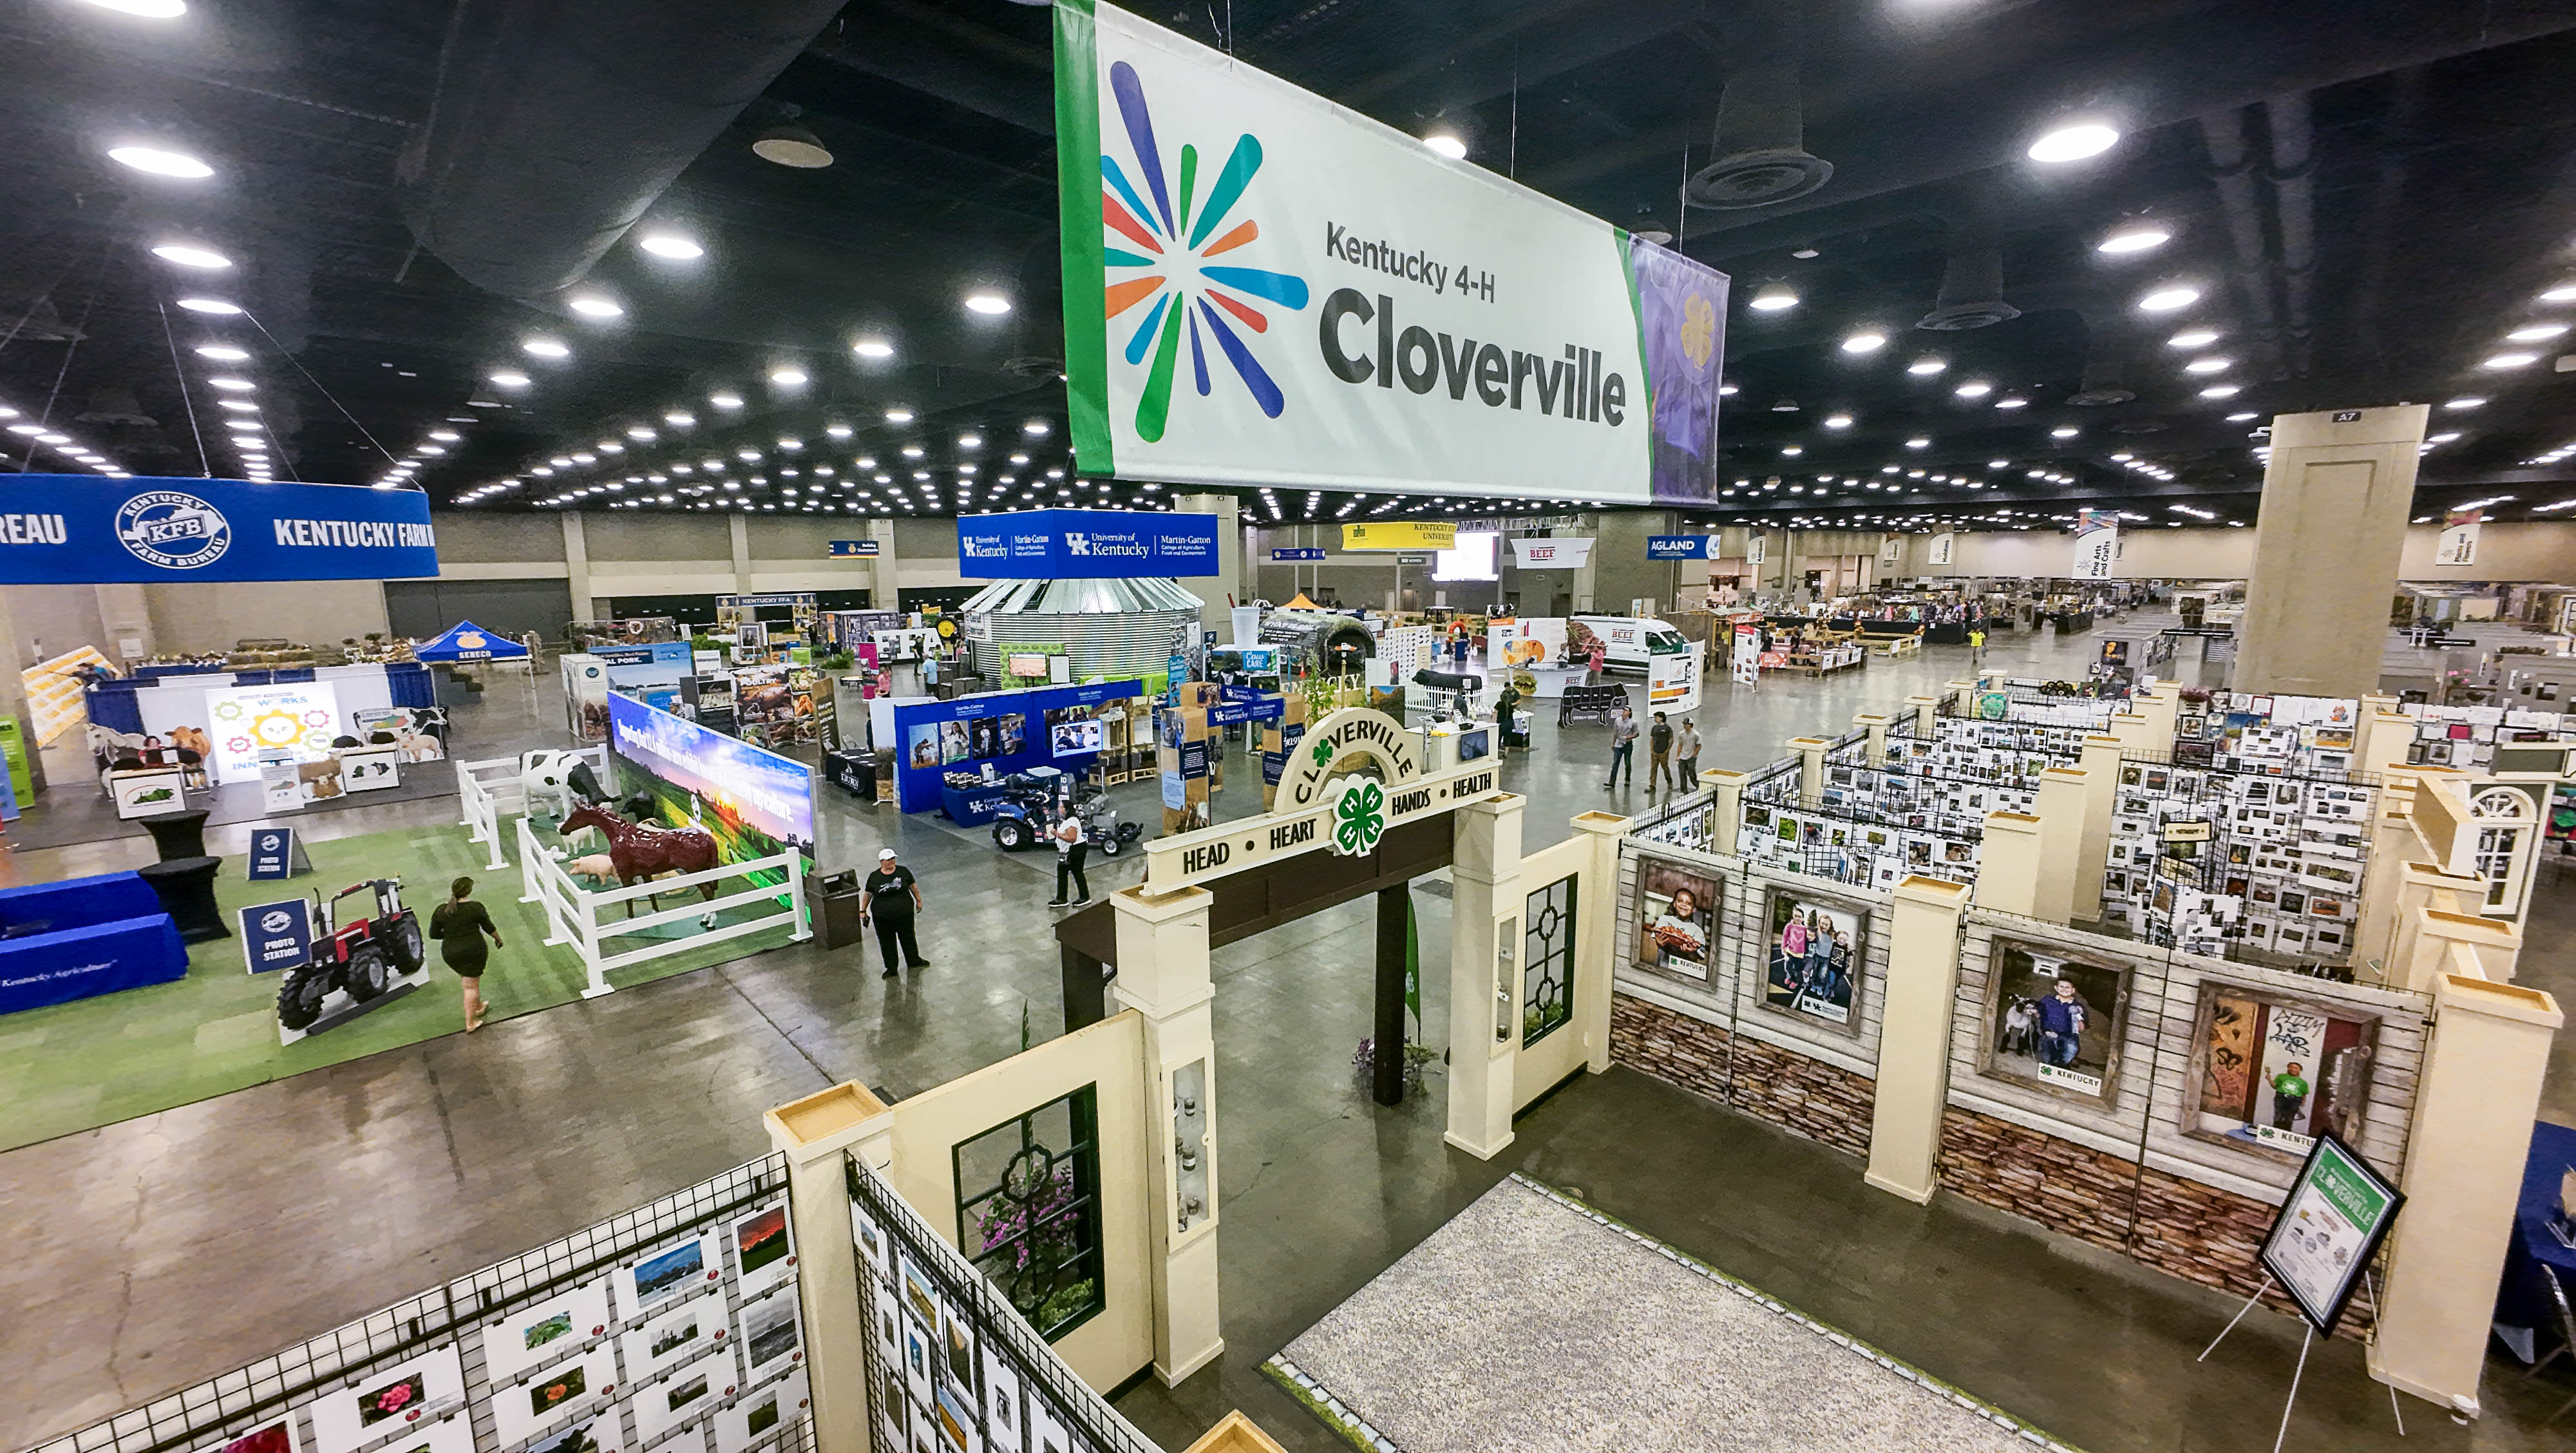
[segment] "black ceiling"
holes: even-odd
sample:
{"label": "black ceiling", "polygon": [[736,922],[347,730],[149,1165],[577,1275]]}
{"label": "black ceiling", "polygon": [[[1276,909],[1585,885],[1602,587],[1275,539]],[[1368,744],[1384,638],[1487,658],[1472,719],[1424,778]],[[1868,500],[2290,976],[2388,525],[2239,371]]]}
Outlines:
{"label": "black ceiling", "polygon": [[[134,474],[243,473],[224,415],[267,425],[277,477],[368,483],[408,475],[442,503],[606,506],[951,511],[1076,500],[1147,504],[1168,490],[1070,480],[1063,419],[1048,10],[1002,0],[770,0],[419,0],[192,0],[175,20],[121,13],[144,0],[32,0],[1,20],[0,159],[0,402]],[[1875,525],[1974,518],[2044,527],[2084,503],[2162,523],[2253,518],[2260,422],[2275,412],[2413,401],[2436,404],[2422,508],[2500,497],[2504,517],[2576,496],[2566,339],[2534,341],[2529,366],[2485,369],[2509,330],[2576,312],[2536,297],[2576,273],[2576,0],[2127,0],[1631,0],[1222,0],[1143,14],[1407,131],[1461,134],[1473,159],[1631,229],[1663,231],[1733,277],[1723,520]],[[1765,135],[1711,135],[1729,79],[1742,82],[1734,112],[1779,140],[1794,96],[1806,151],[1834,168],[1821,189],[1764,207],[1682,209],[1684,178]],[[2092,117],[2124,133],[2102,156],[2050,166],[2024,156],[2035,136]],[[201,156],[211,179],[150,177],[104,155],[138,142]],[[762,160],[751,143],[782,126],[806,129],[835,159],[812,170]],[[1253,514],[1325,519],[1386,505],[1288,490]],[[1959,332],[1916,327],[1938,305],[2002,303],[2015,317]],[[2094,244],[2135,219],[2172,232],[2160,249],[2112,257]],[[175,239],[230,256],[226,271],[175,268],[148,250]],[[664,229],[704,244],[691,262],[648,256],[637,242]],[[74,468],[48,446],[11,433],[9,467]],[[2197,303],[2152,316],[2136,300],[2168,283],[2198,288]],[[257,412],[221,409],[214,376],[249,378]],[[237,302],[237,317],[175,310],[181,296]],[[1775,281],[1800,302],[1766,314],[1747,303]],[[979,290],[1010,301],[999,318],[962,307]],[[190,351],[212,341],[252,355],[218,365]],[[603,321],[570,306],[596,297],[625,309]],[[2222,336],[2192,349],[2166,341],[2193,326]],[[527,338],[560,340],[568,358],[523,353]],[[1750,81],[1793,76],[1761,109]]]}

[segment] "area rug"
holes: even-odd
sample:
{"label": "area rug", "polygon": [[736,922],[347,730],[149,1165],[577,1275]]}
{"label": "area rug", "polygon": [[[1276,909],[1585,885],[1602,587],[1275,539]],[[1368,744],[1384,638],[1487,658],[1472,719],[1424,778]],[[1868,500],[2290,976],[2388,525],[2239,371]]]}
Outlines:
{"label": "area rug", "polygon": [[1374,1453],[1524,1453],[1528,1450],[1731,1450],[1796,1453],[1868,1449],[1910,1453],[2074,1452],[2030,1426],[1554,1190],[1516,1174],[1495,1187],[1272,1358],[1264,1371],[1349,1441]]}

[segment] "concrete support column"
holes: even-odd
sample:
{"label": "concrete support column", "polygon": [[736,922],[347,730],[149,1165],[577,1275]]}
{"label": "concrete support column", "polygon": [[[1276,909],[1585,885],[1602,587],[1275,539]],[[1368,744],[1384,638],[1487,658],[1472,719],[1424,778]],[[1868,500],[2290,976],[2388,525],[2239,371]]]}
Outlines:
{"label": "concrete support column", "polygon": [[1824,782],[1824,758],[1831,745],[1827,739],[1815,737],[1794,737],[1787,742],[1789,752],[1800,760],[1799,793],[1803,802],[1813,802],[1820,797]]}
{"label": "concrete support column", "polygon": [[1886,742],[1892,717],[1883,713],[1861,713],[1854,716],[1853,725],[1866,731],[1866,747],[1869,764],[1874,767],[1882,765],[1886,757]]}
{"label": "concrete support column", "polygon": [[2394,592],[2428,413],[2426,405],[2402,406],[2275,416],[2233,682],[2236,691],[2356,698],[2376,690],[2386,633],[2386,603]]}
{"label": "concrete support column", "polygon": [[748,535],[748,516],[740,512],[729,512],[727,516],[730,534],[731,566],[735,583],[733,594],[753,594],[752,556]]}
{"label": "concrete support column", "polygon": [[2086,812],[2090,778],[2081,768],[2052,767],[2043,771],[2037,792],[2036,814],[2041,824],[2041,853],[2035,880],[2033,916],[2059,925],[2070,922],[2078,892],[2078,876],[2087,821]]}
{"label": "concrete support column", "polygon": [[807,1366],[818,1447],[863,1449],[870,1442],[872,1389],[865,1360],[873,1309],[861,1307],[845,1151],[882,1175],[892,1166],[892,1122],[885,1105],[862,1085],[848,1081],[762,1115],[772,1146],[787,1157],[790,1212],[797,1252],[797,1276],[808,1351]]}
{"label": "concrete support column", "polygon": [[41,794],[48,788],[40,748],[36,740],[32,713],[25,693],[22,672],[32,662],[13,618],[10,589],[0,589],[0,647],[5,647],[6,661],[0,661],[0,714],[16,719],[31,773],[31,785],[35,794]]}
{"label": "concrete support column", "polygon": [[[563,553],[566,564],[568,590],[573,620],[588,621],[598,619],[587,555],[584,516],[580,510],[559,510]],[[736,523],[737,539],[740,539],[740,524]]]}
{"label": "concrete support column", "polygon": [[2434,1018],[2422,1062],[2402,1187],[2408,1198],[2389,1238],[2385,1304],[2367,1362],[2375,1379],[2475,1416],[2494,1303],[2554,1033],[2564,1021],[2556,1002],[2544,992],[2447,975],[2435,984]]}
{"label": "concrete support column", "polygon": [[[1145,1109],[1154,1226],[1149,1261],[1152,1270],[1154,1371],[1165,1386],[1175,1385],[1221,1354],[1217,1231],[1219,1135],[1212,1021],[1213,990],[1208,957],[1208,918],[1214,895],[1198,887],[1150,897],[1138,886],[1112,893],[1119,971],[1111,986],[1118,1010],[1136,1009],[1144,1019]],[[1200,1135],[1195,1168],[1181,1165],[1180,1101],[1194,1085]]]}
{"label": "concrete support column", "polygon": [[[1618,909],[1619,844],[1629,819],[1598,811],[1579,814],[1571,820],[1577,835],[1590,846],[1577,887],[1574,1027],[1582,1033],[1589,1073],[1604,1073],[1611,1067],[1610,1030],[1616,969],[1616,920]],[[1716,829],[1732,841],[1733,807],[1721,808]]]}
{"label": "concrete support column", "polygon": [[900,609],[899,563],[896,550],[894,520],[890,518],[870,519],[866,524],[867,536],[878,543],[878,553],[873,562],[870,590],[871,608],[884,611]]}
{"label": "concrete support column", "polygon": [[1987,814],[1977,867],[1974,899],[1979,907],[2036,919],[2037,913],[2043,845],[2041,818],[2031,814],[1999,811]]}
{"label": "concrete support column", "polygon": [[[133,660],[153,654],[156,648],[144,586],[137,584],[104,584],[92,586],[104,637],[104,654],[121,666],[130,667]],[[130,641],[136,648],[136,654],[130,657],[125,648]]]}
{"label": "concrete support column", "polygon": [[1935,1189],[1957,989],[1961,916],[1970,897],[1966,885],[1911,875],[1895,887],[1866,1183],[1918,1203],[1929,1202]]}
{"label": "concrete support column", "polygon": [[2079,761],[2086,778],[2083,828],[2078,848],[2070,922],[2097,922],[2101,913],[2101,893],[2116,804],[2122,744],[2116,736],[2090,735],[2083,740]]}
{"label": "concrete support column", "polygon": [[1489,1159],[1510,1144],[1522,1000],[1521,925],[1524,897],[1520,876],[1522,796],[1499,793],[1453,812],[1453,897],[1451,933],[1449,1095],[1445,1141],[1480,1159]]}
{"label": "concrete support column", "polygon": [[1215,632],[1220,642],[1232,641],[1231,605],[1255,598],[1246,572],[1239,502],[1232,494],[1188,494],[1175,496],[1174,505],[1178,512],[1212,515],[1217,519],[1219,571],[1215,576],[1183,578],[1181,585],[1202,599],[1202,627]]}

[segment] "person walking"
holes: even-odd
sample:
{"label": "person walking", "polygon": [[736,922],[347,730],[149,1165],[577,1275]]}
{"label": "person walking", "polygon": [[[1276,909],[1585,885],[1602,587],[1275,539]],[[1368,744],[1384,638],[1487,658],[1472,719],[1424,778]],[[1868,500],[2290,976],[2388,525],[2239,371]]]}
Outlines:
{"label": "person walking", "polygon": [[[1057,874],[1055,896],[1048,906],[1058,908],[1088,903],[1090,896],[1083,869],[1087,851],[1087,841],[1082,820],[1078,814],[1069,811],[1064,813],[1050,831],[1057,850]],[[1068,874],[1072,886],[1079,890],[1079,897],[1067,900]]]}
{"label": "person walking", "polygon": [[439,941],[442,962],[459,976],[462,985],[461,998],[467,1033],[481,1028],[487,1007],[480,990],[480,979],[487,966],[487,949],[482,936],[489,933],[492,947],[502,946],[502,938],[483,904],[471,899],[473,879],[461,876],[451,883],[451,899],[435,907],[427,932]]}
{"label": "person walking", "polygon": [[1622,767],[1626,769],[1629,785],[1633,786],[1633,749],[1639,730],[1630,708],[1622,704],[1616,711],[1612,721],[1612,753],[1609,778],[1604,788],[1613,788],[1619,784]]}
{"label": "person walking", "polygon": [[1506,757],[1513,744],[1518,705],[1521,699],[1515,685],[1508,678],[1501,689],[1496,702],[1497,754]]}
{"label": "person walking", "polygon": [[1673,785],[1670,755],[1674,740],[1674,732],[1665,713],[1657,712],[1653,714],[1653,725],[1649,734],[1650,758],[1649,791],[1653,792],[1658,781],[1662,782],[1668,793]]}
{"label": "person walking", "polygon": [[920,955],[915,939],[915,920],[922,903],[917,880],[910,870],[899,864],[897,851],[890,847],[880,850],[877,869],[864,881],[860,920],[865,926],[872,916],[884,966],[882,978],[896,978],[901,967],[922,968],[930,963]]}
{"label": "person walking", "polygon": [[1598,685],[1606,682],[1606,644],[1596,638],[1589,649],[1587,660],[1588,668],[1588,684]]}
{"label": "person walking", "polygon": [[1694,718],[1685,717],[1675,736],[1673,749],[1677,764],[1679,786],[1694,791],[1700,784],[1698,761],[1701,743]]}

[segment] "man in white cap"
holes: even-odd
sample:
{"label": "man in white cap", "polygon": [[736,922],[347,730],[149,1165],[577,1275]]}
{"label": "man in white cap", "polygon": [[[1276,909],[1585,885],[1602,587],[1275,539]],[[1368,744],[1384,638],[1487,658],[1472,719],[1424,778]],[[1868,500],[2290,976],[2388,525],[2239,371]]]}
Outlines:
{"label": "man in white cap", "polygon": [[922,903],[915,876],[898,862],[896,849],[889,847],[880,850],[877,869],[865,880],[861,911],[863,925],[873,919],[884,965],[883,978],[895,979],[901,967],[921,968],[930,962],[920,956],[914,935],[914,922]]}

